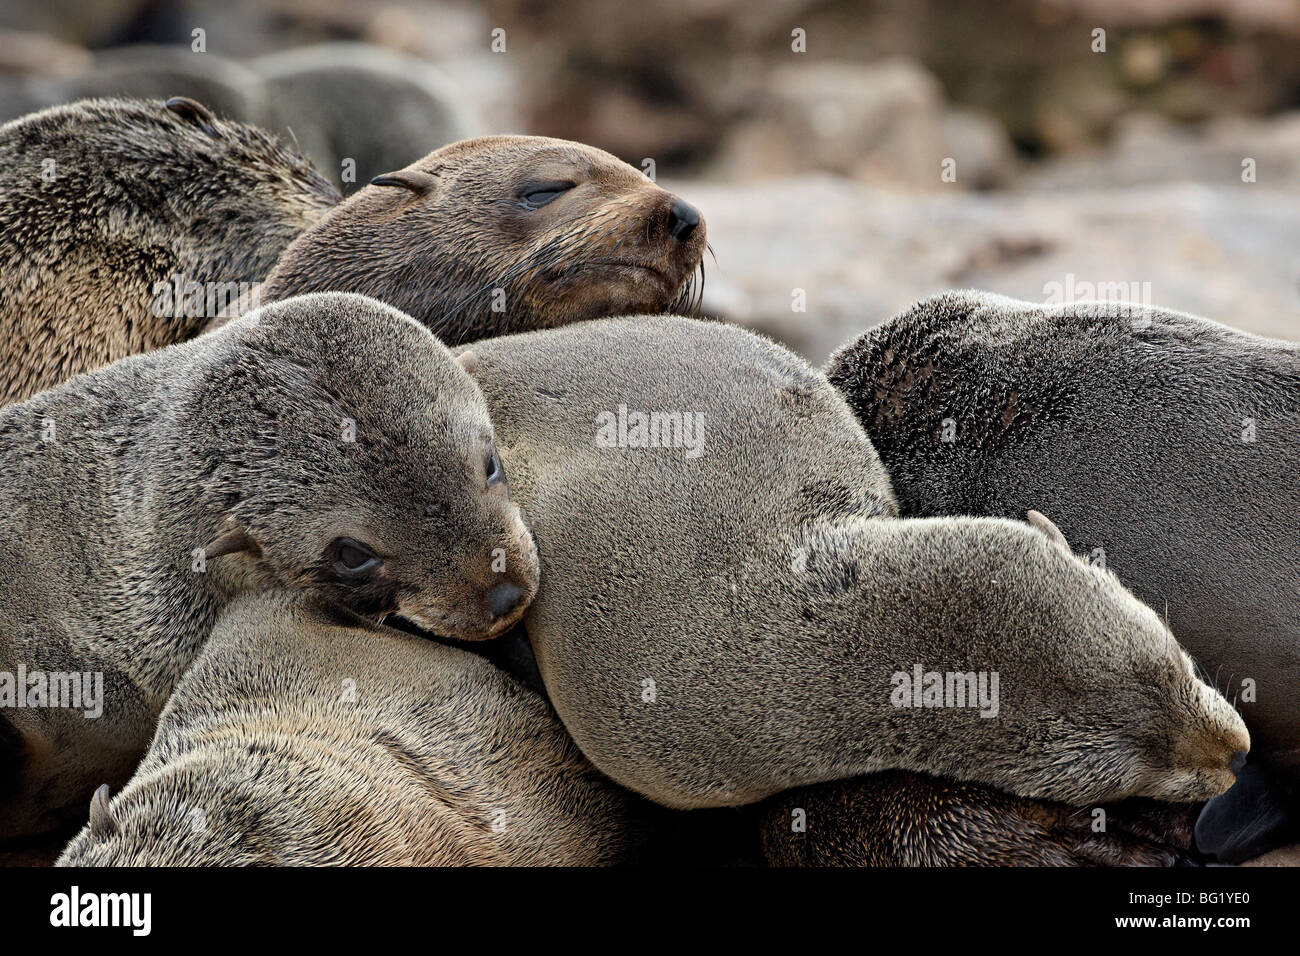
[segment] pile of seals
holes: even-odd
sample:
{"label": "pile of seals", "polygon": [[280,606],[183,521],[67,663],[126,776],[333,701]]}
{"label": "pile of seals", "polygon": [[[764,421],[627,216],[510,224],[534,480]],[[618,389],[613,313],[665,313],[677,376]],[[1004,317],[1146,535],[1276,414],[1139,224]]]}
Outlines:
{"label": "pile of seals", "polygon": [[[823,373],[769,340],[729,325],[685,317],[697,297],[707,230],[700,212],[608,154],[580,144],[535,137],[489,137],[452,144],[334,203],[295,154],[245,148],[256,132],[218,119],[194,101],[115,101],[62,106],[0,127],[0,150],[35,158],[77,127],[119,123],[121,150],[156,149],[153,178],[175,176],[171,206],[96,157],[119,191],[108,206],[31,198],[5,167],[0,219],[45,273],[0,263],[1,321],[18,330],[26,295],[61,304],[0,368],[18,401],[0,409],[0,674],[24,675],[0,690],[0,840],[57,830],[91,809],[61,864],[612,864],[663,860],[835,864],[1185,863],[1244,854],[1287,831],[1300,715],[1284,688],[1295,665],[1295,477],[1287,442],[1300,381],[1297,348],[1151,308],[1129,316],[1045,308],[970,292],[929,299],[846,346]],[[195,275],[224,278],[230,243],[258,250],[257,299],[182,323],[141,305],[182,254]],[[266,190],[282,213],[222,217],[244,188]],[[1234,801],[1236,775],[1264,774],[1267,809]],[[1208,672],[1225,668],[1251,689],[1231,705]],[[683,837],[703,814],[733,813],[730,825]],[[1241,418],[1255,423],[1247,450],[1224,448]],[[217,217],[234,237],[216,241],[199,224]],[[197,190],[196,179],[234,184],[220,195]],[[71,258],[87,286],[56,271]]]}

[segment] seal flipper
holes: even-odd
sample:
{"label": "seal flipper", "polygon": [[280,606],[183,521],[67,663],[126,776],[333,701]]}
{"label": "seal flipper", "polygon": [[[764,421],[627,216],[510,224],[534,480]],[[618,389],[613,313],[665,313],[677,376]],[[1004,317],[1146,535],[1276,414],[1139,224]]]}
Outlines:
{"label": "seal flipper", "polygon": [[1195,844],[1200,852],[1222,863],[1240,863],[1293,841],[1298,833],[1296,817],[1288,805],[1287,789],[1265,766],[1247,762],[1238,774],[1236,783],[1226,792],[1208,801],[1202,809],[1195,826]]}
{"label": "seal flipper", "polygon": [[90,804],[89,819],[89,827],[92,838],[98,840],[105,840],[120,834],[120,827],[112,814],[110,807],[110,789],[107,784],[103,784],[95,790]]}

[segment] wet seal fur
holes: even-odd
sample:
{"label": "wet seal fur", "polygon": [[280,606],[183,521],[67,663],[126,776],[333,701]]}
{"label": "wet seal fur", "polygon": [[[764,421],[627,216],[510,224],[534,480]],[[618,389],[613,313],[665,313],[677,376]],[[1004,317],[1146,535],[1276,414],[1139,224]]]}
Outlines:
{"label": "wet seal fur", "polygon": [[70,808],[80,813],[93,786],[123,782],[144,750],[165,700],[226,605],[244,591],[289,586],[376,619],[393,613],[425,629],[469,639],[501,634],[518,618],[537,585],[537,553],[498,465],[487,408],[470,375],[425,328],[387,305],[353,294],[320,294],[268,305],[198,339],[124,360],[0,411],[0,671],[101,672],[104,685],[103,715],[93,720],[65,707],[0,709],[0,758],[7,766],[0,801],[0,838],[56,827]]}
{"label": "wet seal fur", "polygon": [[[0,127],[0,319],[10,346],[0,361],[0,405],[14,402],[107,362],[193,337],[208,323],[206,289],[221,293],[263,280],[289,242],[340,200],[337,192],[309,162],[260,129],[218,118],[196,101],[177,96],[170,101],[113,99],[83,101],[22,117]],[[205,290],[202,309],[159,297],[158,284],[174,285],[176,276]]]}
{"label": "wet seal fur", "polygon": [[[750,804],[792,787],[888,769],[924,771],[1078,805],[1138,795],[1190,801],[1219,793],[1231,784],[1230,762],[1249,742],[1243,723],[1226,701],[1200,679],[1158,615],[1129,594],[1112,574],[1079,561],[1044,531],[1020,522],[987,518],[897,519],[888,477],[863,429],[826,378],[781,347],[738,328],[675,317],[633,315],[479,342],[477,377],[492,413],[515,492],[538,539],[545,584],[524,619],[548,693],[561,719],[589,760],[616,781],[671,808]],[[999,714],[988,720],[969,708],[903,708],[891,706],[892,676],[919,663],[941,670],[1001,672]],[[601,423],[629,411],[703,415],[704,441],[700,450],[600,438]]]}
{"label": "wet seal fur", "polygon": [[[1167,611],[1170,626],[1210,679],[1236,699],[1243,676],[1256,682],[1256,700],[1239,704],[1254,741],[1250,759],[1281,785],[1264,803],[1234,786],[1197,829],[1198,843],[1226,859],[1240,859],[1245,844],[1258,849],[1261,828],[1294,833],[1278,803],[1293,804],[1300,757],[1300,702],[1293,690],[1300,681],[1300,603],[1295,586],[1300,540],[1281,531],[1300,496],[1300,472],[1293,466],[1300,441],[1300,346],[1240,332],[1207,320],[1167,310],[1128,304],[1037,305],[970,290],[927,298],[841,349],[828,364],[828,374],[872,436],[891,475],[903,515],[1009,515],[1029,506],[1047,509],[1084,552],[1104,559],[1142,599]],[[1232,819],[1243,829],[1240,841],[1230,833]]]}
{"label": "wet seal fur", "polygon": [[490,136],[453,143],[400,170],[376,178],[289,245],[261,290],[263,302],[311,291],[335,290],[365,293],[397,306],[424,323],[448,344],[613,315],[691,310],[701,289],[705,226],[698,212],[616,157],[581,143],[530,136]]}
{"label": "wet seal fur", "polygon": [[602,865],[629,861],[638,843],[638,801],[597,773],[578,751],[544,701],[474,654],[393,630],[286,592],[266,592],[239,598],[221,618],[203,650],[162,711],[156,736],[134,777],[110,802],[103,787],[91,802],[89,822],[57,861],[63,866],[176,865]]}

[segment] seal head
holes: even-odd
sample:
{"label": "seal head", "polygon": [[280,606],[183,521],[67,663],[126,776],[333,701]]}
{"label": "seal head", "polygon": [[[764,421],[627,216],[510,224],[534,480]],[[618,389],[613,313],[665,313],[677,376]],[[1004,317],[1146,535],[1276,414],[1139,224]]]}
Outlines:
{"label": "seal head", "polygon": [[336,290],[368,294],[399,307],[427,325],[448,344],[613,315],[688,311],[695,307],[707,228],[699,211],[607,152],[574,142],[531,136],[491,136],[453,143],[403,169],[379,177],[290,244],[261,290],[264,301],[311,291]]}
{"label": "seal head", "polygon": [[465,640],[496,636],[519,618],[537,586],[537,550],[510,493],[486,406],[471,376],[473,352],[455,359],[427,330],[392,307],[358,295],[332,293],[300,297],[268,306],[230,324],[227,347],[197,365],[184,399],[176,406],[175,441],[209,483],[207,512],[222,515],[203,548],[207,561],[241,554],[241,573],[312,591],[356,613],[376,620],[395,613],[425,630]]}

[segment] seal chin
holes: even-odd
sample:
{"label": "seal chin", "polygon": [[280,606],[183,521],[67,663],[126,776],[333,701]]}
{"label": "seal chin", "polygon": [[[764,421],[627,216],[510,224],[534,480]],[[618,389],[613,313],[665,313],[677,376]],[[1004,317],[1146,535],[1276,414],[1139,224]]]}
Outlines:
{"label": "seal chin", "polygon": [[1231,769],[1226,767],[1203,769],[1177,769],[1165,771],[1152,777],[1134,795],[1172,802],[1193,802],[1207,800],[1226,792],[1234,783],[1236,778]]}
{"label": "seal chin", "polygon": [[573,287],[582,292],[589,291],[591,278],[596,277],[606,288],[606,295],[611,284],[630,291],[634,298],[662,299],[665,305],[674,298],[684,279],[674,279],[658,266],[630,261],[595,261],[581,263],[546,274],[545,278],[553,293],[559,294]]}
{"label": "seal chin", "polygon": [[500,617],[469,615],[453,611],[443,611],[436,608],[416,609],[401,608],[394,614],[424,633],[462,641],[483,641],[499,637],[522,618],[527,602],[525,601],[512,613]]}

